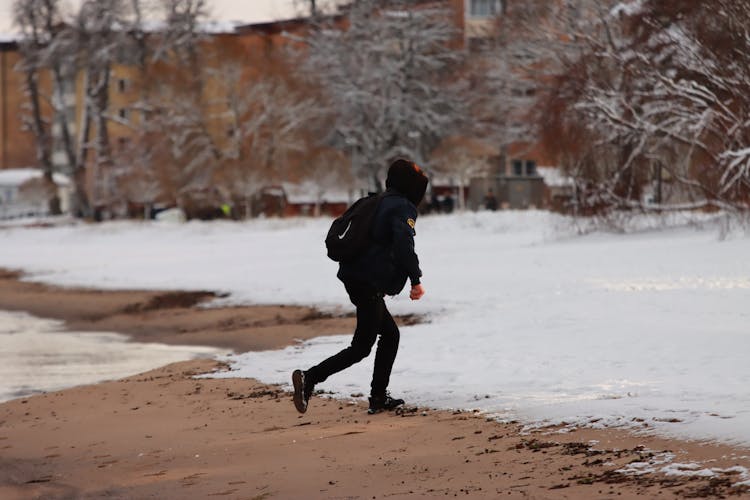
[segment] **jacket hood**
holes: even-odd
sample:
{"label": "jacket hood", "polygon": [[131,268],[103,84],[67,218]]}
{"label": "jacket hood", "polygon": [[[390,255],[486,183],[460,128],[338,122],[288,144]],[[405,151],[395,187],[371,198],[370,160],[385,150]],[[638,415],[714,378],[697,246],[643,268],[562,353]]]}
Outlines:
{"label": "jacket hood", "polygon": [[415,206],[419,205],[424,197],[428,183],[428,178],[418,165],[411,161],[404,159],[397,159],[390,165],[387,176],[386,185],[386,189],[394,189],[406,196]]}

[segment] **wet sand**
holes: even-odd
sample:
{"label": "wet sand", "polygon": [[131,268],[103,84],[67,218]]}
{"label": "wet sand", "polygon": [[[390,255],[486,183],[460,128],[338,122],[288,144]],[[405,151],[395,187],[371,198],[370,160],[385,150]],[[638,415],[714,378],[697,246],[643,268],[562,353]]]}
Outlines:
{"label": "wet sand", "polygon": [[[314,397],[309,412],[299,416],[284,390],[248,379],[193,379],[195,374],[223,368],[216,361],[202,360],[179,363],[117,381],[107,382],[0,403],[0,499],[53,498],[229,498],[234,499],[301,498],[467,497],[472,498],[627,498],[750,497],[750,488],[734,486],[739,475],[729,470],[711,477],[668,476],[652,473],[632,477],[616,471],[632,462],[658,461],[665,451],[675,454],[674,463],[699,463],[701,468],[750,467],[750,450],[718,445],[657,438],[613,429],[579,429],[563,433],[554,427],[526,433],[519,423],[499,424],[467,411],[459,413],[411,408],[400,414],[367,415],[363,402]],[[198,304],[214,295],[208,292],[110,292],[57,288],[20,282],[13,273],[0,273],[0,309],[27,311],[37,316],[64,320],[70,329],[89,331],[115,331],[132,335],[134,340],[231,348],[237,351],[277,348],[318,335],[348,333],[353,329],[353,318],[322,315],[310,308],[274,306],[203,309]]]}
{"label": "wet sand", "polygon": [[[135,342],[157,342],[174,345],[203,345],[231,349],[237,352],[283,348],[297,341],[324,335],[334,335],[353,331],[354,325],[353,310],[342,311],[338,314],[324,314],[310,307],[283,306],[268,306],[201,308],[200,304],[215,298],[215,293],[208,291],[175,292],[171,291],[107,291],[51,287],[46,285],[19,281],[20,273],[0,270],[0,310],[23,311],[39,317],[63,320],[71,331],[111,331],[130,335]],[[400,324],[414,322],[415,318],[400,318]]]}

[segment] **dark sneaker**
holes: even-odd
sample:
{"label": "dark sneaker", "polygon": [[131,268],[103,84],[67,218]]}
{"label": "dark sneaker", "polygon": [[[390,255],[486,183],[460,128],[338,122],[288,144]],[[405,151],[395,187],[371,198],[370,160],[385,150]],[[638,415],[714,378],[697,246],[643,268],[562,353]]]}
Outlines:
{"label": "dark sneaker", "polygon": [[370,396],[368,414],[374,414],[383,411],[387,411],[392,410],[404,404],[404,399],[393,399],[388,392],[384,396]]}
{"label": "dark sneaker", "polygon": [[300,413],[306,413],[308,402],[313,392],[313,384],[306,383],[305,374],[302,370],[295,370],[292,375],[292,380],[294,388],[293,401],[296,408]]}

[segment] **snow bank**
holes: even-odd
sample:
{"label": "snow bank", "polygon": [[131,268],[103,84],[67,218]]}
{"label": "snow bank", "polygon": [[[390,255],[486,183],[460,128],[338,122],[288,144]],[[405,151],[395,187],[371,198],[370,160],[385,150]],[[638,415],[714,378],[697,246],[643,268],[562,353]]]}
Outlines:
{"label": "snow bank", "polygon": [[537,172],[543,177],[545,185],[552,187],[572,187],[576,184],[573,178],[564,174],[559,167],[545,166],[537,166]]}
{"label": "snow bank", "polygon": [[619,2],[610,10],[610,14],[614,17],[621,16],[619,15],[630,16],[635,15],[643,11],[643,0],[631,0],[629,1]]}
{"label": "snow bank", "polygon": [[[0,186],[12,186],[17,187],[30,180],[40,178],[43,176],[43,172],[39,169],[33,168],[17,168],[15,169],[0,169]],[[53,173],[53,180],[57,185],[66,186],[70,184],[70,179],[63,174],[57,173]]]}

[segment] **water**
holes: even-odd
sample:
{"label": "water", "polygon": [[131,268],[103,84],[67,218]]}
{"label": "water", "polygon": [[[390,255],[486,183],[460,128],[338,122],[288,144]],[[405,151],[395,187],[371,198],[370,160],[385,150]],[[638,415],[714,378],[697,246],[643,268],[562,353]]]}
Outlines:
{"label": "water", "polygon": [[0,402],[35,394],[126,377],[175,362],[198,358],[209,358],[221,354],[227,354],[225,350],[196,346],[172,346],[160,344],[128,342],[128,337],[120,334],[103,332],[65,332],[62,322],[37,318],[24,313],[0,311]]}

